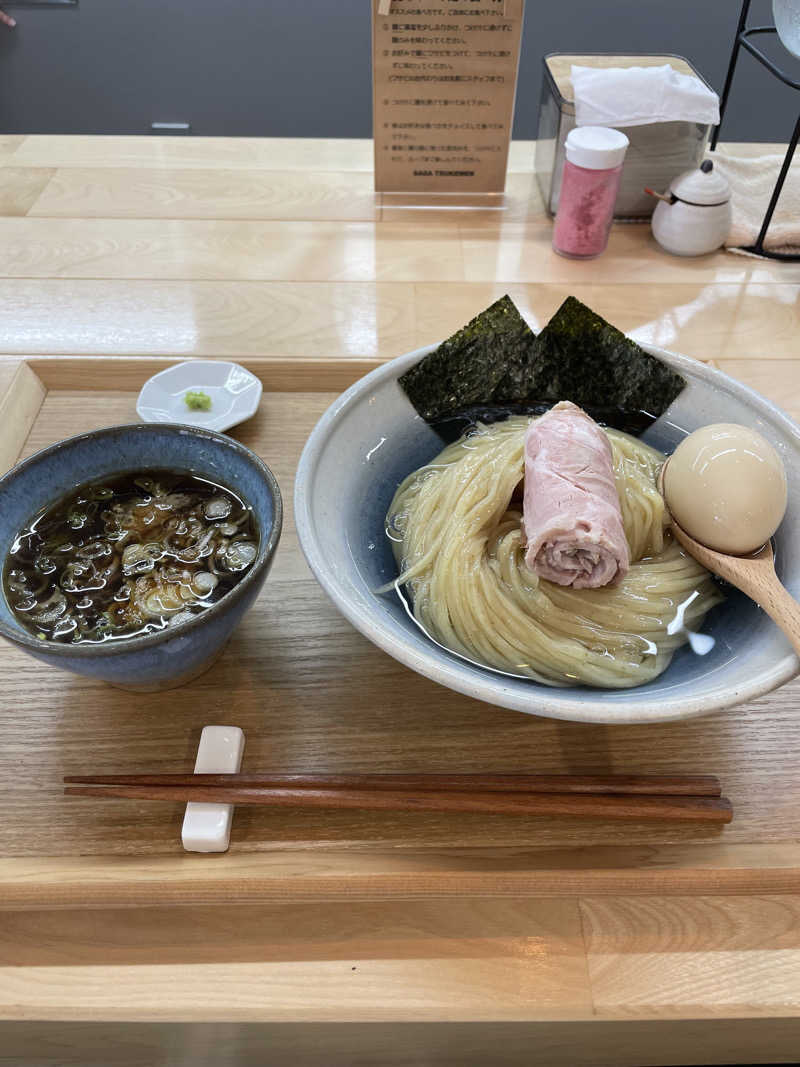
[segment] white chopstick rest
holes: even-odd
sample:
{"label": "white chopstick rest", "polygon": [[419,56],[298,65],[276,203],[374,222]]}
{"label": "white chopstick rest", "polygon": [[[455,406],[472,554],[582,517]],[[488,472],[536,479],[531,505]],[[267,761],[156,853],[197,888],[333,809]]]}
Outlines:
{"label": "white chopstick rest", "polygon": [[[204,853],[225,852],[229,847],[233,805],[201,802],[189,802],[186,806],[182,829],[182,842],[184,850]],[[203,728],[193,773],[237,773],[241,767],[245,741],[245,735],[239,727],[210,725]]]}

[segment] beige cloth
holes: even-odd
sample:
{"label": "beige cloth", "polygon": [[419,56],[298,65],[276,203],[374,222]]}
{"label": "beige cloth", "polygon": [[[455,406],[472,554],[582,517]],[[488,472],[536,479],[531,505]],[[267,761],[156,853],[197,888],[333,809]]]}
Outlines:
{"label": "beige cloth", "polygon": [[[732,189],[732,226],[725,244],[731,251],[742,252],[741,246],[754,245],[761,226],[784,158],[783,154],[749,158],[730,156],[723,145],[711,156],[718,171],[726,177]],[[765,249],[777,252],[800,254],[800,147],[793,159],[764,242]]]}

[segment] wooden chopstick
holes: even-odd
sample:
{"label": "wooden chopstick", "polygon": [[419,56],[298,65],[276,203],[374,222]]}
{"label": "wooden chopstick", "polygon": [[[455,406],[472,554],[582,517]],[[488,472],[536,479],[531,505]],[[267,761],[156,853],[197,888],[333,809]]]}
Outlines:
{"label": "wooden chopstick", "polygon": [[122,774],[65,776],[66,784],[183,787],[213,786],[245,788],[378,790],[399,791],[411,790],[480,793],[534,793],[718,797],[722,794],[719,780],[712,776],[654,776],[636,775],[590,776],[507,774],[374,773],[356,774],[290,773],[275,774],[238,773],[234,774]]}
{"label": "wooden chopstick", "polygon": [[560,816],[607,819],[690,821],[726,823],[732,819],[732,806],[726,798],[716,797],[543,793],[469,793],[446,791],[412,791],[291,788],[257,788],[202,785],[118,785],[72,785],[65,788],[65,795],[179,802],[194,801],[241,805],[263,805],[275,807],[488,813],[526,816]]}

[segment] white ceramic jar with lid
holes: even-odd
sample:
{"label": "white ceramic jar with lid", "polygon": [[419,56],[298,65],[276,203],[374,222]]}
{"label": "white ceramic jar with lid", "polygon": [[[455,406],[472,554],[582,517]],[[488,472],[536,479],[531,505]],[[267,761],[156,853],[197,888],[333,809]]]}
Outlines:
{"label": "white ceramic jar with lid", "polygon": [[660,202],[656,207],[652,219],[652,231],[659,244],[667,251],[675,255],[692,256],[710,253],[723,245],[731,227],[731,191],[727,180],[713,168],[713,162],[707,159],[698,169],[685,172],[671,182],[667,193],[659,196]]}

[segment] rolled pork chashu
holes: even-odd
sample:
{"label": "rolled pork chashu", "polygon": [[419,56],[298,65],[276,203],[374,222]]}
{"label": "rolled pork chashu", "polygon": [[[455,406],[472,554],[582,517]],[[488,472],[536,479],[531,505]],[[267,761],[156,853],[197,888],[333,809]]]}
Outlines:
{"label": "rolled pork chashu", "polygon": [[629,553],[614,476],[611,445],[605,433],[583,410],[570,402],[560,402],[542,417],[532,422],[526,434],[523,518],[523,530],[527,542],[525,560],[527,565],[542,578],[560,585],[578,588],[595,588],[620,582],[629,569]]}

